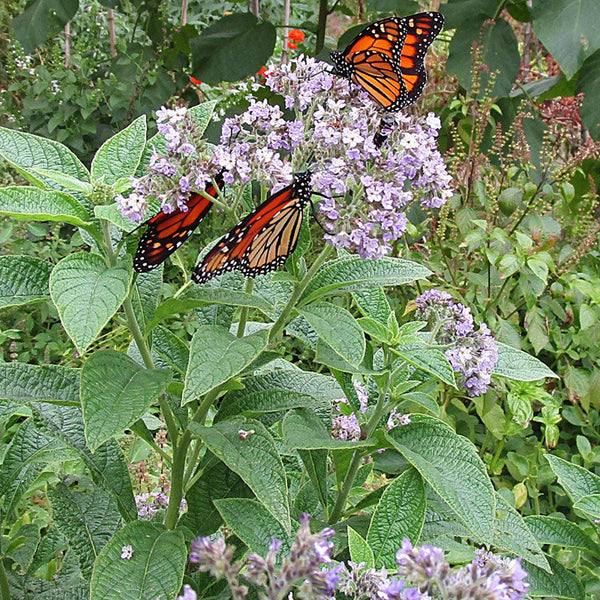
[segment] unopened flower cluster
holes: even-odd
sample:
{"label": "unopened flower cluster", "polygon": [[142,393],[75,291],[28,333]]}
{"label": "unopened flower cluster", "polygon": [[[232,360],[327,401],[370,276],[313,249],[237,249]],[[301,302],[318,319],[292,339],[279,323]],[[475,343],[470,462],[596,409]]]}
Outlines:
{"label": "unopened flower cluster", "polygon": [[131,177],[133,191],[126,197],[117,195],[117,205],[123,217],[135,222],[142,222],[147,215],[149,201],[157,198],[164,213],[171,213],[176,209],[187,210],[187,201],[191,191],[204,189],[216,174],[220,172],[220,168],[213,160],[207,145],[203,139],[190,111],[184,107],[170,109],[162,107],[157,113],[157,127],[166,142],[166,152],[161,153],[154,148],[148,165],[149,173],[140,178]]}
{"label": "unopened flower cluster", "polygon": [[460,374],[460,382],[471,398],[485,393],[491,382],[492,369],[498,361],[498,348],[488,326],[482,322],[476,331],[471,310],[463,304],[454,302],[450,294],[432,288],[414,300],[418,306],[416,318],[428,321],[435,332],[435,342],[452,346],[444,352],[455,373]]}

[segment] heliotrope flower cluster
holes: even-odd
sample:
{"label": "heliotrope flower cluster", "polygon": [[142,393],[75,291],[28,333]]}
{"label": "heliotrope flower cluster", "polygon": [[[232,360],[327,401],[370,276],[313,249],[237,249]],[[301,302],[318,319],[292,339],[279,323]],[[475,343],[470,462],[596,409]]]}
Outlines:
{"label": "heliotrope flower cluster", "polygon": [[149,173],[140,178],[131,177],[132,190],[128,196],[118,195],[116,199],[118,208],[123,216],[134,222],[144,221],[150,200],[158,199],[164,212],[169,213],[176,209],[187,210],[186,202],[193,190],[203,190],[216,174],[220,172],[220,167],[212,158],[212,154],[189,110],[184,107],[173,109],[163,107],[157,111],[157,128],[164,138],[167,152],[160,153],[154,148],[148,165]]}
{"label": "heliotrope flower cluster", "polygon": [[[166,510],[168,507],[169,499],[166,493],[162,490],[156,490],[151,492],[146,492],[135,495],[136,508],[140,519],[146,520],[150,519],[161,510]],[[182,499],[180,506],[180,511],[183,512],[186,510],[187,504],[186,500]]]}
{"label": "heliotrope flower cluster", "polygon": [[208,572],[218,579],[227,579],[233,599],[245,598],[248,593],[248,588],[240,583],[240,576],[259,588],[258,596],[262,600],[280,600],[287,597],[294,587],[296,597],[314,600],[324,600],[332,597],[339,578],[340,566],[328,569],[322,566],[332,564],[331,553],[334,544],[330,541],[334,534],[333,529],[327,528],[313,534],[310,529],[310,516],[304,513],[300,519],[300,528],[291,546],[288,557],[279,558],[282,542],[273,537],[266,557],[251,552],[245,562],[239,561],[232,563],[234,548],[226,544],[223,538],[212,540],[207,537],[198,538],[192,542],[192,551],[189,557],[190,562],[198,564],[201,571]]}
{"label": "heliotrope flower cluster", "polygon": [[434,332],[434,341],[451,347],[445,350],[445,355],[455,372],[460,375],[459,382],[471,397],[483,395],[491,383],[492,370],[498,361],[498,348],[488,326],[482,322],[476,331],[471,310],[461,303],[456,303],[448,293],[433,289],[419,296],[415,301],[418,308],[415,317],[429,322]]}

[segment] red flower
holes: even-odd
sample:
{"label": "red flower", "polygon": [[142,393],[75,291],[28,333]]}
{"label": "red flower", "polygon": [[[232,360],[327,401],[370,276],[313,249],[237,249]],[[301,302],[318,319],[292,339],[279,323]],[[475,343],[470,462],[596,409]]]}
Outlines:
{"label": "red flower", "polygon": [[288,36],[290,40],[293,40],[299,42],[303,42],[305,39],[305,34],[301,31],[296,29],[292,29],[291,31],[290,29]]}
{"label": "red flower", "polygon": [[287,44],[287,46],[288,48],[293,50],[298,48],[297,44],[295,42],[291,41],[290,40]]}
{"label": "red flower", "polygon": [[266,67],[264,66],[263,65],[257,73],[260,76],[266,76]]}
{"label": "red flower", "polygon": [[190,76],[190,82],[194,84],[199,85],[202,83],[201,81],[195,78]]}

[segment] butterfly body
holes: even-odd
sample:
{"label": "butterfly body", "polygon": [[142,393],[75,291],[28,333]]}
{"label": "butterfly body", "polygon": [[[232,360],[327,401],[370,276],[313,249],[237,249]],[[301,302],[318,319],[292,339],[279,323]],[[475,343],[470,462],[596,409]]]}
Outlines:
{"label": "butterfly body", "polygon": [[[176,209],[168,214],[162,211],[142,224],[148,227],[140,239],[134,258],[133,267],[135,271],[141,273],[150,271],[162,263],[186,241],[209,211],[213,202],[201,193],[193,193],[188,199],[186,204],[187,210]],[[211,184],[206,187],[205,194],[214,197],[223,186],[223,180],[221,175],[217,175],[215,179],[216,187]]]}
{"label": "butterfly body", "polygon": [[272,195],[263,203],[248,215],[216,244],[196,268],[193,274],[193,280],[197,283],[204,283],[213,277],[232,270],[239,270],[248,277],[253,277],[273,271],[283,265],[296,246],[305,208],[310,200],[312,172],[296,174],[292,184]]}
{"label": "butterfly body", "polygon": [[413,102],[421,95],[427,79],[424,64],[424,58],[429,47],[442,28],[444,19],[439,12],[425,12],[402,18],[392,17],[375,22],[359,33],[344,51],[333,51],[329,54],[334,64],[333,73],[349,79],[363,88],[384,109],[391,112],[400,110]]}

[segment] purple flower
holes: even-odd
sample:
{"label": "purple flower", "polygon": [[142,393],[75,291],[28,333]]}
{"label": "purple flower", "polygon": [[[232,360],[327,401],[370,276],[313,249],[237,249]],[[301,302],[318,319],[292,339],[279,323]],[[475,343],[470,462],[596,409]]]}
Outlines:
{"label": "purple flower", "polygon": [[197,595],[196,593],[189,585],[185,584],[183,588],[183,594],[179,596],[178,596],[176,600],[197,600]]}
{"label": "purple flower", "polygon": [[133,547],[130,545],[122,546],[120,558],[124,560],[129,560],[133,557],[134,551]]}
{"label": "purple flower", "polygon": [[360,410],[363,414],[367,411],[369,397],[368,392],[364,385],[357,380],[354,380],[353,383],[354,388],[359,402]]}
{"label": "purple flower", "polygon": [[128,197],[125,197],[120,194],[116,196],[117,207],[124,218],[126,218],[135,223],[143,222],[148,204],[146,198],[141,194],[135,191],[131,191]]}
{"label": "purple flower", "polygon": [[359,441],[361,434],[361,429],[355,414],[351,413],[350,415],[340,415],[332,420],[332,438],[347,441]]}

